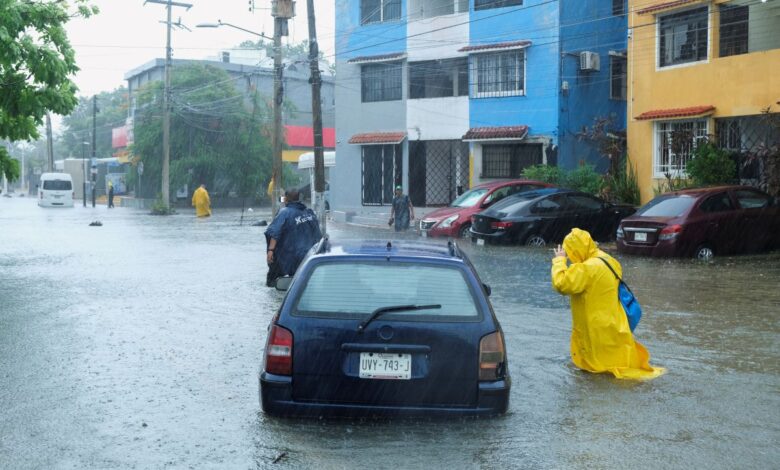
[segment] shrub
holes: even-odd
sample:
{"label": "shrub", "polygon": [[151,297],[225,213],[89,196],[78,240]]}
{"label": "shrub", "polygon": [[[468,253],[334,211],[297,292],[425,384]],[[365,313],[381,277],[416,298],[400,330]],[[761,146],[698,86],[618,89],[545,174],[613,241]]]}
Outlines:
{"label": "shrub", "polygon": [[686,172],[696,185],[706,186],[733,183],[737,175],[737,171],[736,164],[727,151],[720,149],[712,143],[705,142],[698,145],[694,151],[693,158],[686,164]]}
{"label": "shrub", "polygon": [[525,169],[522,174],[525,178],[552,184],[559,185],[562,178],[562,171],[557,166],[541,165],[535,165]]}
{"label": "shrub", "polygon": [[614,202],[618,202],[638,206],[641,202],[641,198],[637,175],[635,170],[630,161],[626,158],[617,173],[606,178],[606,187],[607,197]]}
{"label": "shrub", "polygon": [[171,215],[176,212],[170,207],[166,207],[163,202],[161,194],[158,193],[158,196],[151,208],[151,215]]}

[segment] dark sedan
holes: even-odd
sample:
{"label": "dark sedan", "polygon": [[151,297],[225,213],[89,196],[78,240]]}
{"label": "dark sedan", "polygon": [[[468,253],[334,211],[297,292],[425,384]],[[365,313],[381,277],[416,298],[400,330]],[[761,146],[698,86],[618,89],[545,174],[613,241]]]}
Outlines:
{"label": "dark sedan", "polygon": [[561,188],[549,188],[514,195],[496,204],[487,210],[472,217],[471,237],[477,244],[492,243],[518,243],[530,246],[544,246],[550,243],[558,243],[575,227],[589,231],[595,240],[604,241],[612,238],[621,219],[634,213],[634,207],[611,204],[589,194]]}
{"label": "dark sedan", "polygon": [[667,257],[680,256],[693,256],[700,259],[710,259],[716,254],[732,254],[758,251],[770,248],[780,243],[780,209],[771,196],[754,188],[745,186],[722,186],[678,191],[658,196],[641,208],[635,215],[624,220],[617,231],[617,248],[620,253]]}

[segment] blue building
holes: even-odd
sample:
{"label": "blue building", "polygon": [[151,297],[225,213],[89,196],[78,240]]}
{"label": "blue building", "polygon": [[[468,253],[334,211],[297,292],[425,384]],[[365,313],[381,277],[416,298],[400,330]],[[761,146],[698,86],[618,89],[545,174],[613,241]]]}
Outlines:
{"label": "blue building", "polygon": [[578,139],[578,134],[598,118],[610,118],[615,129],[626,128],[626,0],[336,0],[336,118],[337,164],[331,174],[332,207],[340,217],[363,212],[388,212],[394,187],[401,184],[416,206],[447,205],[459,192],[484,181],[519,177],[526,166],[545,163],[570,169],[587,162],[604,171],[609,164],[592,143]]}

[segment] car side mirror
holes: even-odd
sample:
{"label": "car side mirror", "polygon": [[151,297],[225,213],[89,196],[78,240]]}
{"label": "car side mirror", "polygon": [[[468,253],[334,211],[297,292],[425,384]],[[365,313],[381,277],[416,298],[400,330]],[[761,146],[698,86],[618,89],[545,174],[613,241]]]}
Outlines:
{"label": "car side mirror", "polygon": [[485,292],[488,297],[492,294],[492,290],[491,286],[485,283],[482,283],[483,288]]}
{"label": "car side mirror", "polygon": [[276,279],[275,284],[276,289],[280,291],[286,291],[288,290],[290,286],[292,281],[292,277],[286,276],[284,276]]}

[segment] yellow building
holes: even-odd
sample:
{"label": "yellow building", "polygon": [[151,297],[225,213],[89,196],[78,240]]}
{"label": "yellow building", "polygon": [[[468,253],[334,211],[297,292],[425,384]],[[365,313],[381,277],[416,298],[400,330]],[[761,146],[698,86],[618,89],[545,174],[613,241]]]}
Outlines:
{"label": "yellow building", "polygon": [[629,0],[628,83],[628,154],[637,171],[643,203],[654,197],[654,189],[670,175],[684,177],[686,164],[697,141],[707,138],[713,139],[724,148],[743,153],[769,139],[777,139],[777,128],[772,129],[761,112],[769,107],[772,113],[780,112],[780,0]]}

